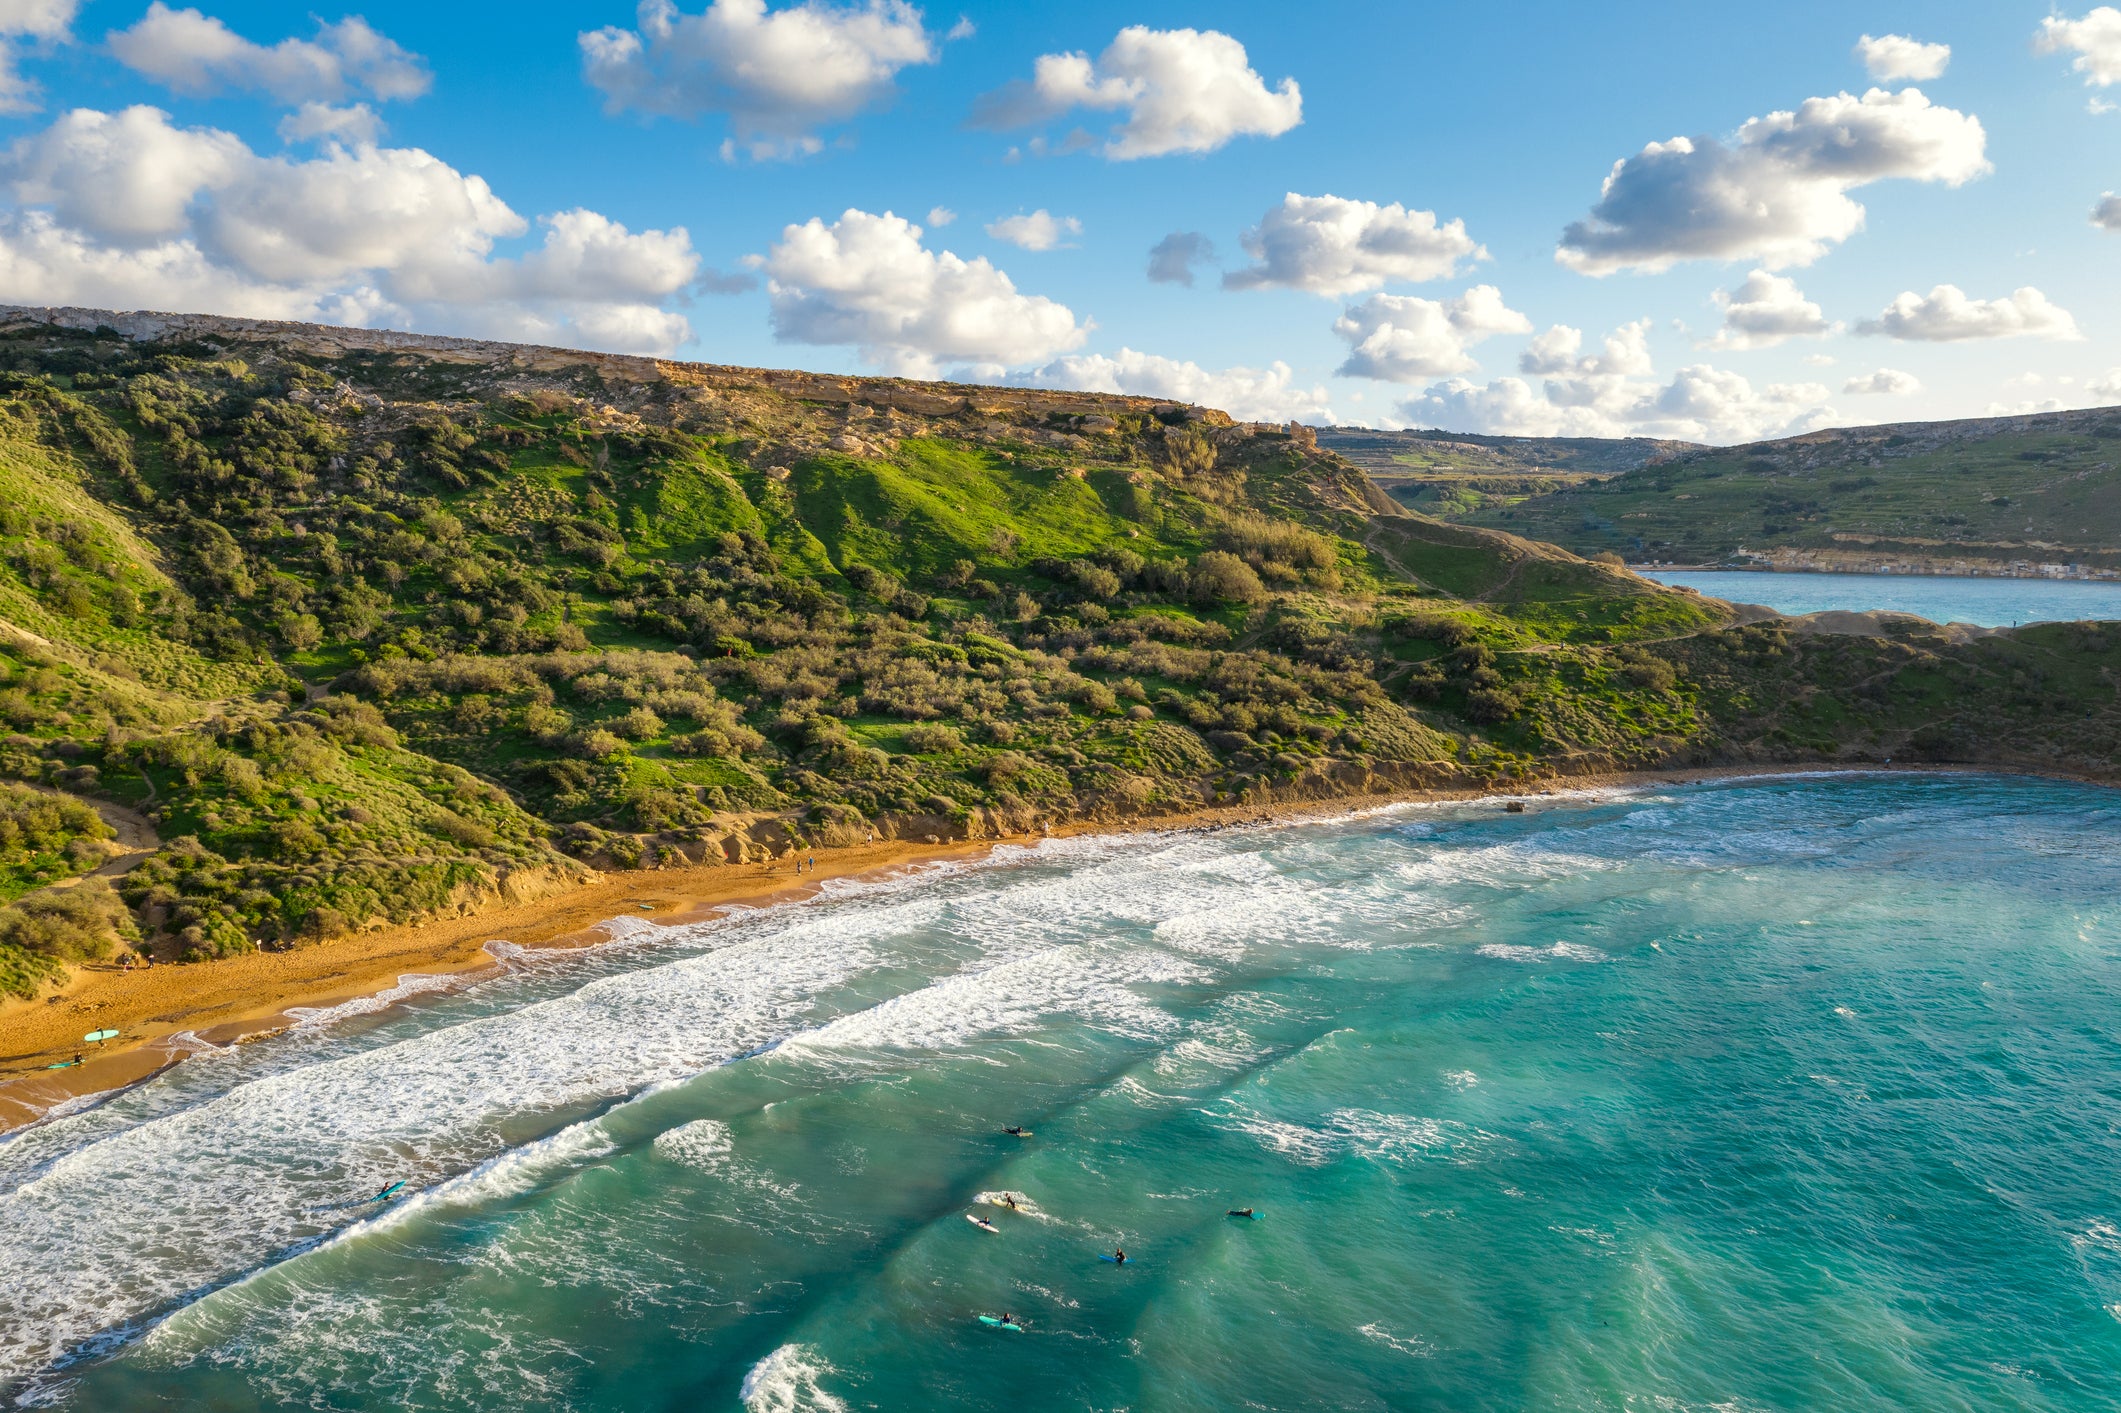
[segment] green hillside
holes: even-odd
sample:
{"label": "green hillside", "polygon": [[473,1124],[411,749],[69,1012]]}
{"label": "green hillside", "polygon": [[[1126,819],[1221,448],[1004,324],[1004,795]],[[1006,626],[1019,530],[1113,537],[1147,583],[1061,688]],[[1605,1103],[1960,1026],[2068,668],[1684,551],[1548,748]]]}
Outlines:
{"label": "green hillside", "polygon": [[[867,837],[980,837],[1037,824],[1671,763],[1874,758],[1898,752],[2111,770],[2117,737],[2108,672],[2121,665],[2121,635],[2090,628],[1955,642],[1911,621],[1880,637],[1819,639],[1773,625],[1733,628],[1731,609],[1533,541],[1406,514],[1353,465],[1301,435],[1147,400],[766,372],[243,321],[58,311],[0,320],[0,777],[43,793],[0,797],[0,862],[19,885],[0,912],[0,986],[27,994],[66,963],[134,946],[172,960],[280,947],[567,886],[589,870],[764,857]],[[152,857],[119,878],[58,887],[109,857],[95,822],[68,801],[137,807],[160,831]]]}
{"label": "green hillside", "polygon": [[1319,429],[1319,444],[1350,460],[1403,505],[1420,513],[1448,519],[1465,518],[1484,508],[1505,506],[1629,471],[1697,448],[1694,444],[1645,438],[1523,438],[1418,430],[1394,431],[1351,427]]}
{"label": "green hillside", "polygon": [[1841,430],[1740,447],[1690,450],[1622,474],[1505,504],[1490,502],[1473,509],[1466,521],[1552,541],[1587,555],[1616,551],[1632,562],[1715,564],[1742,562],[1850,571],[1894,566],[1935,572],[2024,573],[2043,563],[2121,571],[2121,409]]}

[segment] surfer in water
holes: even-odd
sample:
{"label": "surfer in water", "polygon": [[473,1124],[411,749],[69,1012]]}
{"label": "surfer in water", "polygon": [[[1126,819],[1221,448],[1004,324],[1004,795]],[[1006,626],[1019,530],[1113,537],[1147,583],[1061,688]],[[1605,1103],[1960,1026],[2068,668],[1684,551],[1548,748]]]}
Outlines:
{"label": "surfer in water", "polygon": [[1017,1201],[1012,1194],[1004,1193],[1002,1197],[1002,1202],[1009,1210],[1014,1211],[1019,1210]]}
{"label": "surfer in water", "polygon": [[1123,1266],[1129,1259],[1123,1248],[1117,1248],[1114,1255],[1113,1260],[1114,1264]]}
{"label": "surfer in water", "polygon": [[1254,1208],[1249,1207],[1242,1209],[1231,1209],[1226,1215],[1233,1218],[1252,1218],[1255,1214]]}
{"label": "surfer in water", "polygon": [[1020,1126],[1008,1126],[1002,1131],[1007,1135],[1021,1138],[1030,1136],[1029,1131]]}

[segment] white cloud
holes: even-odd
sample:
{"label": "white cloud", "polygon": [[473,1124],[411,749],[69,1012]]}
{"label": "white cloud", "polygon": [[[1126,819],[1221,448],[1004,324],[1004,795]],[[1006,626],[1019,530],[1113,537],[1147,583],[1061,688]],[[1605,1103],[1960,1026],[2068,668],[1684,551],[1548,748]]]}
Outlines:
{"label": "white cloud", "polygon": [[80,229],[116,246],[139,246],[185,230],[192,202],[200,193],[229,185],[252,157],[247,147],[235,135],[209,128],[172,128],[167,114],[149,106],[134,106],[113,114],[82,108],[66,113],[45,130],[16,140],[0,163],[0,174],[21,204],[49,207],[61,225]]}
{"label": "white cloud", "polygon": [[812,0],[769,13],[765,0],[712,0],[703,14],[682,14],[670,0],[640,0],[635,31],[612,26],[578,35],[586,80],[605,95],[607,111],[689,118],[712,111],[729,115],[735,135],[725,152],[741,147],[756,158],[819,150],[815,129],[889,100],[897,74],[908,66],[935,63],[939,54],[918,10],[901,0],[872,0],[843,7]]}
{"label": "white cloud", "polygon": [[983,258],[967,261],[950,252],[932,253],[921,244],[922,228],[888,212],[878,216],[851,208],[829,226],[820,218],[787,227],[768,255],[758,262],[767,275],[775,335],[784,342],[855,346],[864,361],[909,376],[934,376],[944,363],[990,368],[1032,365],[1079,347],[1088,334],[1068,308],[1047,298],[1020,294],[1008,276]]}
{"label": "white cloud", "polygon": [[2068,410],[2070,405],[2059,397],[2009,403],[1993,401],[1985,406],[1983,415],[1992,417],[2034,415]]}
{"label": "white cloud", "polygon": [[1585,353],[1582,331],[1558,324],[1535,338],[1519,360],[1522,377],[1502,377],[1482,385],[1459,376],[1435,383],[1397,406],[1406,424],[1502,435],[1611,437],[1640,436],[1711,442],[1743,441],[1812,428],[1831,420],[1827,388],[1815,383],[1774,383],[1758,389],[1742,375],[1707,364],[1690,364],[1664,383],[1657,380],[1648,342],[1652,322],[1645,318],[1614,329],[1592,353]]}
{"label": "white cloud", "polygon": [[106,42],[121,64],[183,95],[202,96],[229,90],[264,92],[287,104],[338,102],[359,91],[382,100],[415,98],[428,91],[432,80],[423,60],[382,35],[357,16],[320,26],[315,40],[289,38],[268,47],[234,34],[223,22],[191,8],[173,10],[160,0],[154,0],[144,17],[128,29],[113,32]]}
{"label": "white cloud", "polygon": [[1277,360],[1265,370],[1237,367],[1210,371],[1191,361],[1180,361],[1122,348],[1116,357],[1071,354],[1033,371],[1026,380],[1032,386],[1161,398],[1218,408],[1241,420],[1335,422],[1324,387],[1296,387],[1291,367]]}
{"label": "white cloud", "polygon": [[2104,194],[2092,212],[2091,220],[2094,225],[2109,231],[2121,231],[2121,195],[2109,192]]}
{"label": "white cloud", "polygon": [[1033,252],[1047,251],[1060,247],[1069,236],[1079,235],[1083,228],[1080,219],[1073,217],[1055,217],[1042,208],[1034,212],[1007,217],[988,224],[985,228],[988,235]]}
{"label": "white cloud", "polygon": [[1583,333],[1572,326],[1554,325],[1534,339],[1520,358],[1520,371],[1533,376],[1591,379],[1648,376],[1654,369],[1647,339],[1653,323],[1646,318],[1620,326],[1605,338],[1597,355],[1581,356]]}
{"label": "white cloud", "polygon": [[2040,53],[2075,52],[2072,70],[2084,74],[2087,86],[2107,87],[2121,81],[2121,10],[2102,4],[2074,21],[2054,14],[2045,18],[2035,41],[2035,49]]}
{"label": "white cloud", "polygon": [[1841,327],[1826,320],[1819,305],[1805,298],[1793,279],[1755,269],[1736,290],[1717,291],[1713,298],[1724,314],[1723,326],[1704,346],[1717,349],[1740,350],[1772,347],[1792,338],[1827,336]]}
{"label": "white cloud", "polygon": [[2083,337],[2071,315],[2033,286],[2022,287],[2008,296],[1987,300],[1972,299],[1956,286],[1942,283],[1925,296],[1912,291],[1903,292],[1875,319],[1858,324],[1857,333],[1914,341],[1944,342],[2022,337],[2075,340]]}
{"label": "white cloud", "polygon": [[940,229],[953,224],[958,218],[958,213],[950,208],[938,205],[929,211],[926,219],[929,226]]}
{"label": "white cloud", "polygon": [[377,114],[364,102],[342,107],[311,101],[281,120],[276,130],[284,142],[333,141],[372,145],[380,140],[383,124]]}
{"label": "white cloud", "polygon": [[1922,384],[1914,375],[1898,370],[1882,368],[1869,374],[1852,377],[1845,382],[1842,391],[1849,395],[1910,395],[1922,390]]}
{"label": "white cloud", "polygon": [[40,90],[37,84],[21,76],[17,69],[19,58],[18,42],[53,45],[71,41],[71,26],[80,0],[0,0],[0,113],[22,113],[36,110]]}
{"label": "white cloud", "polygon": [[1566,227],[1556,259],[1583,274],[1603,275],[1630,268],[1656,272],[1687,259],[1755,259],[1771,269],[1808,264],[1862,228],[1866,210],[1846,193],[1878,180],[1896,178],[1958,185],[1989,172],[1983,127],[1974,116],[1934,105],[1916,88],[1893,93],[1873,88],[1859,99],[1846,93],[1747,121],[1732,139],[1675,137],[1615,164],[1589,217]]}
{"label": "white cloud", "polygon": [[2087,391],[2103,403],[2121,401],[2121,368],[2111,368],[2104,373],[2088,380],[2085,386]]}
{"label": "white cloud", "polygon": [[1470,345],[1499,334],[1532,333],[1532,324],[1524,314],[1508,308],[1495,285],[1478,285],[1449,302],[1379,294],[1347,310],[1334,326],[1334,332],[1350,344],[1350,355],[1337,371],[1338,375],[1410,383],[1422,378],[1462,373],[1478,366],[1467,350]]}
{"label": "white cloud", "polygon": [[1455,276],[1460,262],[1487,259],[1487,251],[1468,236],[1462,219],[1439,223],[1433,212],[1324,195],[1310,198],[1291,192],[1240,238],[1255,265],[1224,275],[1223,284],[1229,289],[1294,288],[1334,298],[1377,288],[1391,282],[1418,283]]}
{"label": "white cloud", "polygon": [[79,109],[13,146],[0,161],[0,176],[24,208],[0,214],[0,301],[247,314],[492,335],[630,351],[669,351],[691,336],[684,318],[665,307],[690,286],[700,264],[683,229],[634,233],[594,212],[572,211],[545,217],[543,244],[520,256],[498,255],[496,245],[530,229],[478,176],[461,173],[422,150],[334,146],[314,160],[259,156],[228,132],[173,126],[160,110],[137,106],[114,115]]}
{"label": "white cloud", "polygon": [[1205,234],[1194,232],[1173,232],[1151,249],[1148,270],[1148,279],[1152,282],[1181,284],[1190,288],[1195,284],[1195,265],[1214,263],[1216,256],[1214,244]]}
{"label": "white cloud", "polygon": [[1905,35],[1892,34],[1876,37],[1866,33],[1859,40],[1854,51],[1873,79],[1881,82],[1933,80],[1943,76],[1952,53],[1948,44],[1922,42]]}
{"label": "white cloud", "polygon": [[1407,425],[1500,435],[1609,437],[1640,436],[1723,443],[1748,441],[1805,430],[1827,423],[1835,414],[1823,404],[1828,390],[1817,384],[1771,384],[1759,391],[1743,376],[1707,365],[1690,365],[1665,384],[1618,381],[1607,384],[1594,402],[1557,402],[1551,383],[1543,394],[1521,378],[1504,377],[1482,385],[1458,378],[1439,383],[1398,405],[1397,412]]}
{"label": "white cloud", "polygon": [[1011,128],[1046,122],[1077,108],[1125,112],[1125,119],[1107,135],[1102,154],[1114,160],[1214,151],[1239,136],[1277,137],[1301,123],[1302,97],[1293,77],[1270,91],[1238,40],[1218,31],[1154,30],[1138,25],[1124,29],[1095,61],[1082,52],[1042,55],[1035,61],[1033,79],[1014,82],[981,98],[973,119],[984,127]]}

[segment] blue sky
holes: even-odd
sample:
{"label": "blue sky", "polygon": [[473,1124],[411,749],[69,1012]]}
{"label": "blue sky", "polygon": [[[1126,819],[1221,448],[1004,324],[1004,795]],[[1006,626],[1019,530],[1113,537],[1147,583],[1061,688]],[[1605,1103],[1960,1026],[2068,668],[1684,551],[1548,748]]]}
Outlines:
{"label": "blue sky", "polygon": [[[2121,402],[2121,235],[2093,218],[2120,176],[2121,12],[2015,3],[1708,5],[1100,3],[1058,6],[685,0],[664,9],[615,3],[324,6],[0,0],[12,61],[0,221],[0,299],[249,313],[662,352],[706,361],[1066,384],[1207,400],[1247,416],[1496,431],[1740,440],[1823,426]],[[1213,243],[1188,284],[1150,278],[1151,248],[1182,232]],[[1041,211],[1052,219],[1028,236],[998,223]],[[1556,260],[1566,229],[1589,221],[1570,260]],[[1644,152],[1681,136],[1692,152]]]}

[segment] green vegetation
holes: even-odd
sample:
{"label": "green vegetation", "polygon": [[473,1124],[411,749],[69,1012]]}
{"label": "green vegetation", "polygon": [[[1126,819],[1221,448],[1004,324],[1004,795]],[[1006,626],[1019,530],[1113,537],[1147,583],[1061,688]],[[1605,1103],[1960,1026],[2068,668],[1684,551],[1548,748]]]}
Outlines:
{"label": "green vegetation", "polygon": [[[700,368],[313,331],[283,336],[194,319],[158,341],[21,322],[0,327],[0,775],[0,987],[28,994],[62,965],[132,946],[175,960],[286,946],[565,885],[586,870],[757,859],[866,837],[984,837],[1041,823],[1712,759],[1859,759],[1912,749],[2110,769],[2115,727],[2095,688],[2121,659],[2107,637],[1799,639],[1773,629],[1730,629],[1730,609],[1529,540],[1404,514],[1353,466],[1302,436],[1143,400]],[[89,798],[141,810],[163,842],[131,872],[54,889],[113,852]]]}
{"label": "green vegetation", "polygon": [[2121,413],[2111,409],[1975,421],[1831,431],[1750,446],[1692,450],[1604,479],[1510,501],[1489,501],[1471,509],[1465,520],[1564,545],[1584,555],[1616,551],[1630,561],[1712,564],[1746,562],[1841,570],[1900,567],[1942,572],[2005,573],[2047,563],[2121,571]]}
{"label": "green vegetation", "polygon": [[1365,428],[1331,428],[1318,431],[1319,444],[1349,459],[1405,507],[1442,519],[1461,519],[1613,476],[1699,448],[1692,444],[1643,438],[1520,438],[1426,431],[1383,431]]}

